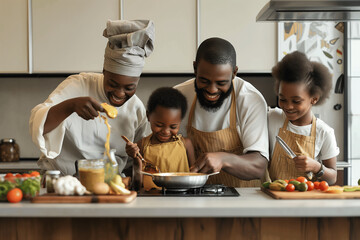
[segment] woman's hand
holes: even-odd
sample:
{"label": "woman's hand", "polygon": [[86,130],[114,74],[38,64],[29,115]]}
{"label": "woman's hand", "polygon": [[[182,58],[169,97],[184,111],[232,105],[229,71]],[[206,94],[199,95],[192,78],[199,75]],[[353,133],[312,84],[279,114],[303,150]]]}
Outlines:
{"label": "woman's hand", "polygon": [[293,158],[293,159],[295,163],[295,167],[300,171],[317,173],[320,169],[322,164],[313,159],[304,155],[300,155]]}
{"label": "woman's hand", "polygon": [[82,118],[86,120],[94,119],[95,118],[99,115],[98,111],[99,111],[103,112],[104,110],[100,103],[98,101],[91,97],[80,97],[76,98],[72,98],[72,104],[73,112],[75,112]]}

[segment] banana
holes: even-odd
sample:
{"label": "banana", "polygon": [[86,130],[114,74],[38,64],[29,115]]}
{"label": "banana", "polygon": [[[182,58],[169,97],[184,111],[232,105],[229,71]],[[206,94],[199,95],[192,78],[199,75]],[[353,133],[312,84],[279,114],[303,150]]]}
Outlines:
{"label": "banana", "polygon": [[123,194],[127,195],[131,193],[129,190],[119,185],[112,181],[110,181],[110,186],[112,190],[118,194]]}
{"label": "banana", "polygon": [[122,181],[122,180],[121,176],[117,174],[112,180],[114,183],[124,188],[125,188],[125,185]]}

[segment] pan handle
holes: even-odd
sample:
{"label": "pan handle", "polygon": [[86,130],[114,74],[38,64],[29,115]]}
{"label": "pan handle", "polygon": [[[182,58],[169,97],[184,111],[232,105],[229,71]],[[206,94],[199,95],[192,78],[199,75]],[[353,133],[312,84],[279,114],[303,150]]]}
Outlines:
{"label": "pan handle", "polygon": [[145,175],[152,176],[153,178],[154,175],[150,173],[142,171],[140,171],[140,173]]}
{"label": "pan handle", "polygon": [[206,174],[209,176],[215,175],[221,173],[219,172],[213,172],[215,173]]}

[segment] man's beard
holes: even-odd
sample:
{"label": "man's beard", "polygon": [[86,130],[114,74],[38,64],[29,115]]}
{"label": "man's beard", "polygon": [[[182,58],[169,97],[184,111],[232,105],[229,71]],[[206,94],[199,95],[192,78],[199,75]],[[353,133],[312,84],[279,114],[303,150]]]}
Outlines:
{"label": "man's beard", "polygon": [[231,83],[230,87],[226,93],[221,92],[219,99],[214,103],[209,102],[204,96],[204,92],[207,92],[203,89],[199,89],[196,84],[196,79],[194,82],[196,94],[197,94],[197,97],[202,108],[206,110],[206,111],[215,112],[221,107],[225,99],[230,96],[231,93],[233,89],[233,83]]}

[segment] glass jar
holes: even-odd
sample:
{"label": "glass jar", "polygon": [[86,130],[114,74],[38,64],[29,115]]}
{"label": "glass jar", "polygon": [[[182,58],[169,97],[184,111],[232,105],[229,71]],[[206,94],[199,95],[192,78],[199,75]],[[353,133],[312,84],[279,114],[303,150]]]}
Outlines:
{"label": "glass jar", "polygon": [[101,159],[93,159],[91,160],[85,159],[81,160],[78,160],[79,179],[82,185],[89,191],[93,192],[94,186],[97,183],[101,182],[105,182],[105,172],[104,168],[105,164],[105,160]]}
{"label": "glass jar", "polygon": [[4,138],[6,139],[1,139],[0,144],[0,161],[5,162],[10,162],[19,161],[20,153],[19,147],[18,145],[13,138]]}
{"label": "glass jar", "polygon": [[55,181],[60,177],[60,171],[58,170],[47,170],[45,174],[45,183],[46,185],[47,193],[51,193],[55,192],[54,185]]}

